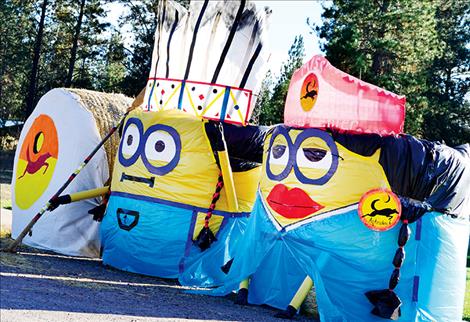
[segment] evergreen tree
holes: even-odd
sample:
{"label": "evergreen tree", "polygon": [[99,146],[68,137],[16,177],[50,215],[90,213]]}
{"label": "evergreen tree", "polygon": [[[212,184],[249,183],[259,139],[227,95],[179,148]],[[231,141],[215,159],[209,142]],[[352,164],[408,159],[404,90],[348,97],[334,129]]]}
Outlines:
{"label": "evergreen tree", "polygon": [[126,74],[126,62],[127,58],[121,34],[116,29],[112,34],[109,40],[104,57],[103,68],[102,66],[103,72],[99,79],[100,84],[99,89],[106,92],[121,92],[121,91]]}
{"label": "evergreen tree", "polygon": [[34,1],[6,0],[0,2],[0,106],[0,127],[4,127],[4,121],[13,119],[22,120],[25,104],[25,98],[28,88],[31,62],[30,49],[34,43],[34,27],[30,13],[36,10]]}
{"label": "evergreen tree", "polygon": [[468,45],[470,41],[470,27],[468,20],[470,13],[470,5],[469,1],[451,0],[441,0],[436,12],[438,37],[443,50],[434,60],[432,67],[429,71],[430,86],[426,95],[430,100],[432,107],[425,112],[424,133],[425,137],[432,140],[443,140],[450,145],[456,145],[470,142],[470,106],[469,101],[465,99],[465,95],[469,93],[470,83],[470,49]]}
{"label": "evergreen tree", "polygon": [[429,101],[424,94],[428,84],[428,72],[437,56],[441,54],[443,50],[440,45],[436,28],[436,10],[439,4],[435,1],[399,0],[401,1],[381,0],[372,1],[365,0],[342,0],[336,2],[322,14],[323,26],[315,28],[321,38],[326,40],[322,47],[327,58],[334,66],[366,81],[407,97],[407,114],[405,127],[406,131],[418,136],[422,134],[423,120],[424,111],[429,108]]}
{"label": "evergreen tree", "polygon": [[251,124],[259,124],[261,111],[265,110],[265,111],[269,109],[269,105],[272,94],[271,90],[274,84],[274,82],[271,70],[268,70],[261,84],[260,89],[252,115],[250,121]]}
{"label": "evergreen tree", "polygon": [[288,60],[282,65],[279,78],[277,80],[269,100],[264,100],[259,117],[260,124],[270,125],[284,122],[283,121],[283,115],[285,102],[291,78],[294,71],[302,66],[303,61],[305,54],[303,38],[302,36],[296,36],[294,41],[288,52]]}

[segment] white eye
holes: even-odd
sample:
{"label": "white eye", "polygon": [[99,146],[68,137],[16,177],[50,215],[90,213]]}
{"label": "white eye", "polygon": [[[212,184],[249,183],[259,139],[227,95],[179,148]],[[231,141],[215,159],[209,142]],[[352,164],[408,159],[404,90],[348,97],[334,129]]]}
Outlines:
{"label": "white eye", "polygon": [[270,164],[283,165],[283,166],[287,165],[289,157],[289,148],[287,144],[276,144],[275,142],[271,148],[269,160]]}
{"label": "white eye", "polygon": [[161,131],[157,130],[149,135],[145,144],[145,155],[148,160],[153,161],[161,161],[170,162],[175,157],[176,153],[176,144],[174,138],[169,133],[165,131]]}
{"label": "white eye", "polygon": [[332,163],[332,157],[331,152],[320,148],[304,148],[300,147],[297,152],[296,159],[298,167],[306,167],[316,169],[329,169]]}
{"label": "white eye", "polygon": [[130,124],[127,128],[122,138],[122,154],[125,156],[133,156],[136,152],[139,146],[140,140],[140,133],[138,127],[134,124]]}

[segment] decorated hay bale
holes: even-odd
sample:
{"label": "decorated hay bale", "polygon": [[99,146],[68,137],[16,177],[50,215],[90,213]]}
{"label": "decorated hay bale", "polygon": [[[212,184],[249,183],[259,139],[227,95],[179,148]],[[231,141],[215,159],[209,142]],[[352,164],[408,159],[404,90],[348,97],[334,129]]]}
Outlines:
{"label": "decorated hay bale", "polygon": [[[132,100],[120,94],[109,94],[77,89],[53,89],[44,95],[23,126],[15,156],[12,183],[12,206],[13,210],[12,237],[16,238],[32,218],[47,202],[90,153],[125,112]],[[47,212],[35,226],[31,234],[24,239],[25,244],[70,255],[99,256],[98,223],[94,222],[87,211],[98,204],[98,200],[86,200],[60,207],[51,213]],[[101,187],[108,181],[119,139],[114,136],[96,155],[64,192],[68,193]]]}

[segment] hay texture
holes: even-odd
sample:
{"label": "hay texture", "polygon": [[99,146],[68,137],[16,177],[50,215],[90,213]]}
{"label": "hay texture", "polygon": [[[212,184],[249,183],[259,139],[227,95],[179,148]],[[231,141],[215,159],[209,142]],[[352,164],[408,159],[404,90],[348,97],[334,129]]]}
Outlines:
{"label": "hay texture", "polygon": [[[97,127],[102,138],[106,136],[109,131],[114,125],[118,123],[120,119],[127,109],[132,103],[134,100],[122,94],[107,93],[81,89],[62,89],[73,94],[81,105],[93,114]],[[104,146],[107,156],[110,173],[111,176],[114,163],[114,159],[119,143],[119,138],[117,135],[113,135]]]}
{"label": "hay texture", "polygon": [[[66,89],[60,88],[51,90],[42,97],[34,110],[23,126],[15,154],[11,188],[12,192],[12,237],[16,238],[32,218],[48,201],[102,140],[113,126],[118,123],[133,100],[119,94],[109,94],[77,89]],[[100,204],[101,196],[60,206],[52,212],[46,212],[32,229],[32,233],[22,241],[28,245],[70,255],[97,257],[100,249],[99,230],[99,223],[93,220],[88,211]],[[118,133],[115,133],[80,172],[62,194],[68,194],[103,187],[109,182],[119,141]]]}

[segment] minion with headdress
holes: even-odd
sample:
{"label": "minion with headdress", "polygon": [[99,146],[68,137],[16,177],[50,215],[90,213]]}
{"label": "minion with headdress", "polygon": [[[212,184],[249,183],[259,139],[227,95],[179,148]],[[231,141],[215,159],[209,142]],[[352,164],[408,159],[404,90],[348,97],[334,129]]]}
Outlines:
{"label": "minion with headdress", "polygon": [[191,2],[190,13],[174,2],[163,2],[160,10],[150,77],[147,84],[142,107],[131,112],[125,121],[112,179],[111,192],[101,227],[104,263],[123,270],[166,278],[178,278],[182,284],[202,286],[218,283],[226,277],[220,268],[231,256],[231,246],[241,235],[253,205],[261,168],[262,148],[266,132],[265,128],[248,125],[256,92],[262,79],[266,56],[264,39],[266,12],[259,12],[251,1]]}
{"label": "minion with headdress", "polygon": [[226,264],[227,282],[210,293],[225,294],[241,285],[237,301],[268,304],[285,310],[280,316],[292,317],[299,308],[298,297],[303,298],[313,281],[320,318],[324,321],[380,321],[386,319],[407,321],[454,320],[461,317],[465,274],[465,255],[469,229],[467,214],[470,206],[468,187],[470,180],[469,145],[452,148],[402,135],[405,98],[359,80],[336,69],[325,58],[316,56],[293,74],[286,103],[285,124],[274,127],[265,141],[262,173],[256,202],[243,237],[235,246],[234,257]]}

